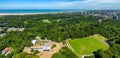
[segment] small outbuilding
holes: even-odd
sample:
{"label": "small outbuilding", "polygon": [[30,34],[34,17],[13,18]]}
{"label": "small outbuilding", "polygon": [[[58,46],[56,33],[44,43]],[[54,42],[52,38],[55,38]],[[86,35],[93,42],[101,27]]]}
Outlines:
{"label": "small outbuilding", "polygon": [[11,48],[7,47],[6,48],[5,47],[3,51],[2,49],[2,54],[6,55],[10,53],[10,49]]}
{"label": "small outbuilding", "polygon": [[48,44],[44,44],[43,49],[45,51],[50,51],[51,49],[50,45]]}
{"label": "small outbuilding", "polygon": [[37,42],[37,40],[33,40],[31,41],[34,46]]}

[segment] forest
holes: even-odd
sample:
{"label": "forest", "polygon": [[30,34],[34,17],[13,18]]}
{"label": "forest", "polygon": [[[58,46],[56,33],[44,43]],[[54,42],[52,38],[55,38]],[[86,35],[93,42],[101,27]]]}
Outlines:
{"label": "forest", "polygon": [[[47,37],[49,39],[58,42],[62,42],[67,39],[71,38],[72,39],[77,38],[81,38],[89,36],[96,34],[99,34],[107,38],[108,40],[107,42],[109,43],[110,47],[107,51],[100,50],[93,52],[95,57],[96,58],[107,58],[105,57],[112,58],[119,58],[120,56],[120,24],[120,20],[112,19],[100,19],[99,17],[95,16],[87,16],[80,14],[82,13],[76,12],[78,13],[66,13],[58,14],[48,14],[30,15],[17,15],[1,16],[0,19],[0,27],[4,30],[0,31],[0,34],[5,33],[7,34],[5,36],[0,38],[0,51],[1,51],[6,47],[12,47],[14,51],[10,54],[7,56],[5,56],[0,53],[0,58],[11,58],[16,55],[17,55],[22,52],[23,48],[26,46],[32,46],[31,41],[31,40],[35,39],[36,36],[40,36],[43,39]],[[13,27],[20,28],[24,28],[26,29],[22,32],[19,32],[15,31],[7,32],[7,29]],[[100,23],[99,20],[102,20]]]}

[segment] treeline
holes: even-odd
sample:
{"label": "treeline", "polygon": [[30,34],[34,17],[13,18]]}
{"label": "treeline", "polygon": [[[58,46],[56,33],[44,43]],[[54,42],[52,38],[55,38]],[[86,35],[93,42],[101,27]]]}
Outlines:
{"label": "treeline", "polygon": [[104,51],[100,49],[98,51],[94,52],[94,54],[95,58],[120,58],[120,45],[116,44],[115,45],[111,47],[106,51]]}

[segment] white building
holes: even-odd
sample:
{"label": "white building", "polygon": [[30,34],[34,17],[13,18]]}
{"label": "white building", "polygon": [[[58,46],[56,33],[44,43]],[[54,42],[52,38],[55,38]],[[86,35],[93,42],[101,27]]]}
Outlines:
{"label": "white building", "polygon": [[0,31],[2,31],[3,30],[0,26]]}
{"label": "white building", "polygon": [[1,34],[0,35],[1,38],[7,34],[5,33]]}
{"label": "white building", "polygon": [[51,49],[50,45],[48,44],[44,44],[43,49],[45,51],[50,51]]}
{"label": "white building", "polygon": [[31,41],[34,46],[37,42],[37,40],[33,40]]}

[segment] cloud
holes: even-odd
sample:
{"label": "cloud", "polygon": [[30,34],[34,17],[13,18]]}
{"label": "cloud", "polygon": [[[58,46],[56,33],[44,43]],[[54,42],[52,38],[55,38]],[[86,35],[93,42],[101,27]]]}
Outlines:
{"label": "cloud", "polygon": [[49,0],[44,0],[44,2],[39,0],[34,0],[36,1],[32,2],[33,0],[28,1],[28,0],[25,1],[27,2],[17,2],[17,1],[13,3],[13,2],[4,3],[0,4],[0,8],[19,8],[17,9],[22,8],[30,8],[37,9],[35,8],[40,9],[118,9],[119,8],[120,10],[120,0],[52,0],[50,3],[50,0],[48,1]]}
{"label": "cloud", "polygon": [[77,1],[67,2],[63,2],[59,3],[64,5],[62,6],[70,7],[71,6],[75,8],[84,9],[96,9],[94,8],[99,9],[120,9],[120,0],[85,0],[79,1],[81,0],[75,0]]}
{"label": "cloud", "polygon": [[85,2],[92,3],[90,2],[97,3],[119,3],[120,1],[120,0],[86,0],[82,1]]}

